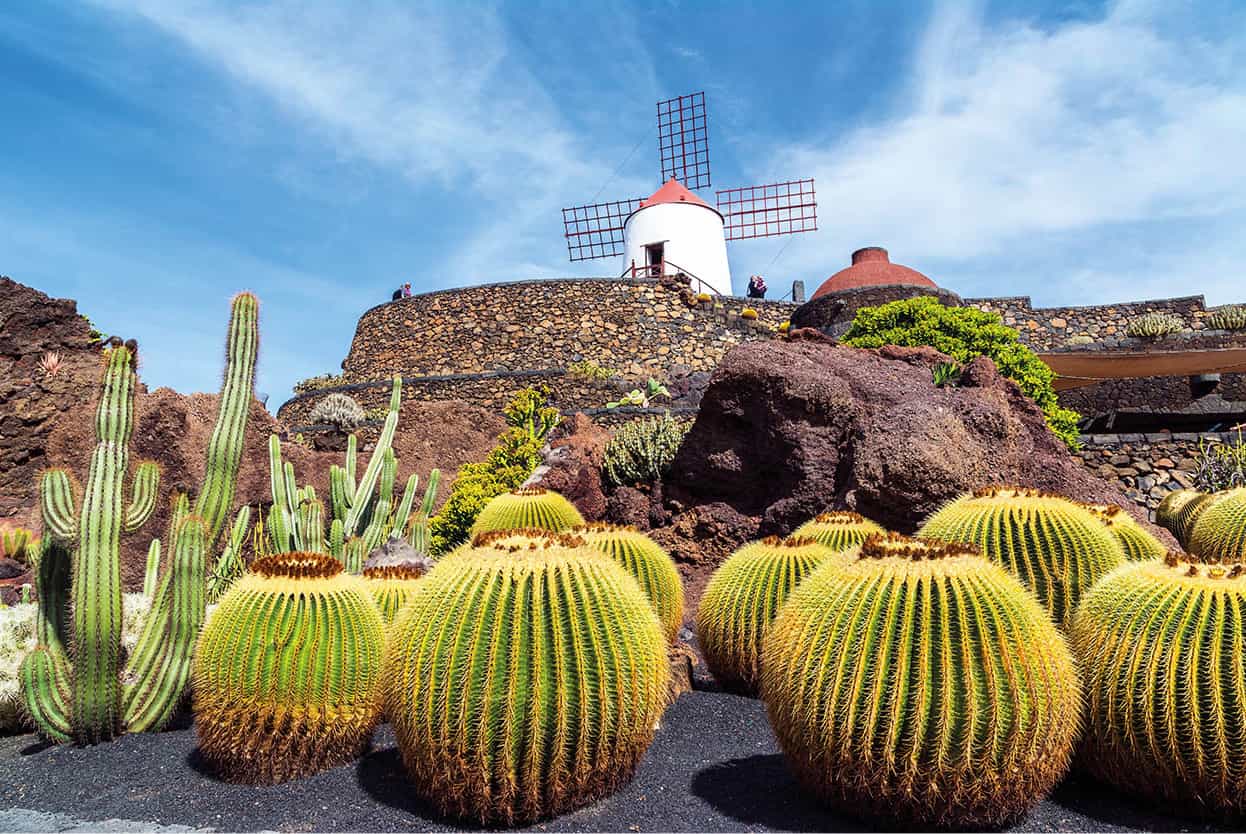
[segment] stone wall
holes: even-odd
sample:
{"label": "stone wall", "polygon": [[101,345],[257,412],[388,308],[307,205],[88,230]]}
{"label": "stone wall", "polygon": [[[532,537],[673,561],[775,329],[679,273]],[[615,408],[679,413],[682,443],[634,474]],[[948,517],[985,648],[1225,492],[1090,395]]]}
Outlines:
{"label": "stone wall", "polygon": [[1237,442],[1237,432],[1210,433],[1100,434],[1083,436],[1079,455],[1088,469],[1104,478],[1118,481],[1132,500],[1149,511],[1151,518],[1163,497],[1172,490],[1194,487],[1194,473],[1199,455],[1200,444]]}

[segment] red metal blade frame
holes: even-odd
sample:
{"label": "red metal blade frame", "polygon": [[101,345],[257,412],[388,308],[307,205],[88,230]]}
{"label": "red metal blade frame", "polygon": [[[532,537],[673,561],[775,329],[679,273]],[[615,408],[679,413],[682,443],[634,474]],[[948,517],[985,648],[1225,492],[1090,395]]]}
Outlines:
{"label": "red metal blade frame", "polygon": [[690,189],[708,188],[711,184],[705,99],[704,91],[657,102],[659,152],[662,171],[662,183],[674,177]]}
{"label": "red metal blade frame", "polygon": [[727,240],[747,239],[817,231],[817,206],[813,178],[727,189],[717,191],[717,208],[724,217],[724,233]]}
{"label": "red metal blade frame", "polygon": [[623,254],[624,248],[623,228],[627,217],[640,206],[641,198],[599,203],[563,209],[564,233],[567,240],[569,257],[572,262],[612,257]]}

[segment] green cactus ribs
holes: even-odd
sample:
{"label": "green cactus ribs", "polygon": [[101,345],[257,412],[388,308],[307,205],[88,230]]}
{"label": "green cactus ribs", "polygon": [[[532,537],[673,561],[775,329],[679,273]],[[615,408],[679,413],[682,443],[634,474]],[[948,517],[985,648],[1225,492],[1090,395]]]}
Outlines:
{"label": "green cactus ribs", "polygon": [[669,642],[674,641],[684,615],[684,590],[678,570],[670,556],[651,538],[632,527],[594,523],[571,529],[570,533],[583,538],[587,545],[606,554],[633,576],[651,602]]}
{"label": "green cactus ribs", "polygon": [[699,643],[711,672],[725,687],[754,693],[759,683],[762,641],[766,630],[788,597],[805,576],[825,560],[838,558],[836,553],[813,539],[793,536],[786,539],[771,537],[744,545],[717,569],[707,585],[696,615],[696,629]]}
{"label": "green cactus ribs", "polygon": [[1240,487],[1217,494],[1213,500],[1204,504],[1205,509],[1198,515],[1189,534],[1189,550],[1205,561],[1234,562],[1246,561],[1246,488]]}
{"label": "green cactus ribs", "polygon": [[830,511],[819,515],[794,530],[793,536],[812,538],[832,550],[841,551],[859,544],[866,538],[872,535],[886,532],[883,527],[859,514],[851,511]]}
{"label": "green cactus ribs", "polygon": [[1138,796],[1159,797],[1182,804],[1188,811],[1239,820],[1246,811],[1246,793],[1242,789],[1242,774],[1246,772],[1246,748],[1240,741],[1246,729],[1246,676],[1242,662],[1242,625],[1246,620],[1246,571],[1241,563],[1203,565],[1184,553],[1170,553],[1164,560],[1132,564],[1117,570],[1096,585],[1078,609],[1070,637],[1083,669],[1087,723],[1081,756],[1096,776]]}
{"label": "green cactus ribs", "polygon": [[201,754],[224,779],[251,784],[271,784],[311,774],[351,761],[361,753],[380,719],[384,637],[381,617],[361,579],[344,573],[341,562],[325,554],[293,552],[273,555],[257,560],[250,571],[227,592],[200,637],[194,663],[195,721]]}
{"label": "green cactus ribs", "polygon": [[421,565],[408,562],[380,567],[366,568],[363,572],[365,583],[382,616],[384,623],[388,626],[394,622],[399,612],[410,602],[418,588],[418,580],[425,575],[426,571]]}
{"label": "green cactus ribs", "polygon": [[1183,547],[1189,547],[1189,536],[1199,516],[1213,501],[1213,495],[1190,489],[1181,489],[1169,493],[1161,502],[1156,511],[1156,524],[1170,531]]}
{"label": "green cactus ribs", "polygon": [[1117,505],[1106,505],[1084,504],[1084,506],[1102,522],[1116,539],[1128,561],[1141,561],[1162,558],[1168,551],[1160,541],[1144,529],[1125,511]]}
{"label": "green cactus ribs", "polygon": [[666,644],[648,600],[623,568],[584,545],[581,538],[545,531],[505,532],[478,537],[472,551],[443,560],[421,580],[414,598],[395,624],[387,651],[387,710],[408,773],[418,793],[442,814],[484,825],[512,826],[563,813],[610,794],[629,779],[649,745],[666,702],[669,674]]}
{"label": "green cactus ribs", "polygon": [[559,532],[584,524],[584,519],[574,505],[560,494],[537,487],[523,487],[514,491],[496,496],[480,512],[471,530],[472,536],[488,531],[525,528],[538,528]]}
{"label": "green cactus ribs", "polygon": [[1014,577],[963,545],[914,540],[890,533],[869,538],[844,561],[824,564],[804,579],[774,621],[765,640],[762,694],[775,734],[799,781],[824,799],[850,813],[904,828],[978,828],[999,826],[1019,817],[1054,786],[1069,767],[1078,731],[1080,705],[1077,672],[1065,641],[1037,602]]}

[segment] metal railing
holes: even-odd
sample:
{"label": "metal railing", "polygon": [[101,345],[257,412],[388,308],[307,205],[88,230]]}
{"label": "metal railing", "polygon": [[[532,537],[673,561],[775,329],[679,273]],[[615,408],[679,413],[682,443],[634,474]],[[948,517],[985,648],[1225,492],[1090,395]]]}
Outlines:
{"label": "metal railing", "polygon": [[634,261],[621,273],[620,277],[629,277],[636,279],[658,280],[665,276],[682,276],[688,278],[693,288],[698,292],[702,292],[717,296],[723,295],[713,287],[690,271],[668,260],[664,260],[656,264],[637,265]]}

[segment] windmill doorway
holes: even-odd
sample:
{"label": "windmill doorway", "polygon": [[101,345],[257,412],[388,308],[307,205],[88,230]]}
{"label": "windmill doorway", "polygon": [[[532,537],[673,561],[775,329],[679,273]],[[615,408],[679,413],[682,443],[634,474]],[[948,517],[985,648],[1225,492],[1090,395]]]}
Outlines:
{"label": "windmill doorway", "polygon": [[652,277],[660,278],[664,271],[664,241],[645,245],[644,247],[646,254],[646,262],[649,276]]}

